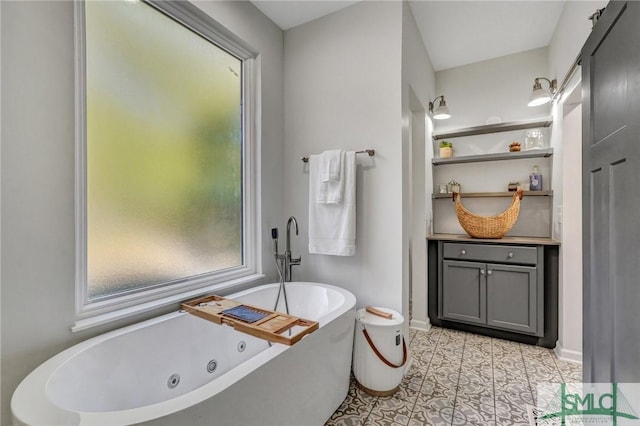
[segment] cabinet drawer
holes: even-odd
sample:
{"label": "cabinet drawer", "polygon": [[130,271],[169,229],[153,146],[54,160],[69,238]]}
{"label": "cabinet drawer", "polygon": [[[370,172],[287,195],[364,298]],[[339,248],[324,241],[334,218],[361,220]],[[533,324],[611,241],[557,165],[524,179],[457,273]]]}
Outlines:
{"label": "cabinet drawer", "polygon": [[537,262],[537,251],[536,247],[529,247],[502,245],[478,244],[452,243],[443,243],[443,257],[448,259],[480,261],[535,265]]}

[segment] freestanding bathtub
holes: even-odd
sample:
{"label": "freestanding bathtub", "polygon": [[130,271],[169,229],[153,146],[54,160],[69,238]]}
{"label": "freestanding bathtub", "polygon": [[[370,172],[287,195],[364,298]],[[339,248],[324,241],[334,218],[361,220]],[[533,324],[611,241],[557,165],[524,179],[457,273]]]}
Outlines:
{"label": "freestanding bathtub", "polygon": [[[349,381],[355,312],[355,298],[352,293],[331,285],[295,282],[286,284],[290,314],[320,322],[320,328],[291,347],[267,342],[182,312],[176,312],[107,333],[77,344],[48,360],[27,376],[15,391],[11,401],[14,425],[124,425],[142,423],[152,425],[243,425],[322,425],[346,397]],[[269,284],[227,296],[248,304],[273,309],[279,284]]]}

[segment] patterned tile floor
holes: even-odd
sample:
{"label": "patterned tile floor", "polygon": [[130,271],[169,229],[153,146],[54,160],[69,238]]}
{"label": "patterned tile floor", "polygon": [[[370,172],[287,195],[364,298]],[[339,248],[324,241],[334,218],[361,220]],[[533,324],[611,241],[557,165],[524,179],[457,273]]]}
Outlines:
{"label": "patterned tile floor", "polygon": [[324,426],[373,425],[397,426],[440,425],[528,425],[526,405],[535,405],[536,386],[537,382],[581,382],[581,368],[579,364],[558,360],[552,350],[443,328],[432,327],[429,332],[411,330],[410,350],[414,361],[408,373],[402,380],[399,391],[388,397],[373,397],[356,388],[353,379],[347,398]]}

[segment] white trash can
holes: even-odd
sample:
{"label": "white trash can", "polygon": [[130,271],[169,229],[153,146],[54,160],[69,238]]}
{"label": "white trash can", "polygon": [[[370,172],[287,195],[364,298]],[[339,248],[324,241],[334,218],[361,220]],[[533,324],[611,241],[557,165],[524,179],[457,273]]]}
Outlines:
{"label": "white trash can", "polygon": [[396,392],[402,379],[405,365],[408,357],[408,350],[402,332],[404,319],[401,314],[391,309],[376,307],[357,310],[356,320],[353,363],[353,371],[359,388],[372,395],[379,396],[388,396]]}

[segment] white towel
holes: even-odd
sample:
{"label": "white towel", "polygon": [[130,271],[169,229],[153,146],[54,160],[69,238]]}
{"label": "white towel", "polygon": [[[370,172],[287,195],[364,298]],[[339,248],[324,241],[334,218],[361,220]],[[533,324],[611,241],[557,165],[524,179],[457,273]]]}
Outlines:
{"label": "white towel", "polygon": [[341,179],[342,165],[342,150],[329,150],[323,152],[320,156],[320,178],[322,182],[337,181]]}
{"label": "white towel", "polygon": [[319,172],[317,200],[318,203],[327,204],[342,204],[345,185],[345,174],[344,170],[346,162],[346,152],[341,150],[327,151],[320,155],[318,170]]}
{"label": "white towel", "polygon": [[317,202],[321,180],[319,166],[320,155],[310,155],[309,163],[309,253],[345,256],[351,256],[355,255],[356,211],[356,168],[355,151],[344,152],[343,160],[342,179],[344,186],[342,204],[326,204]]}

